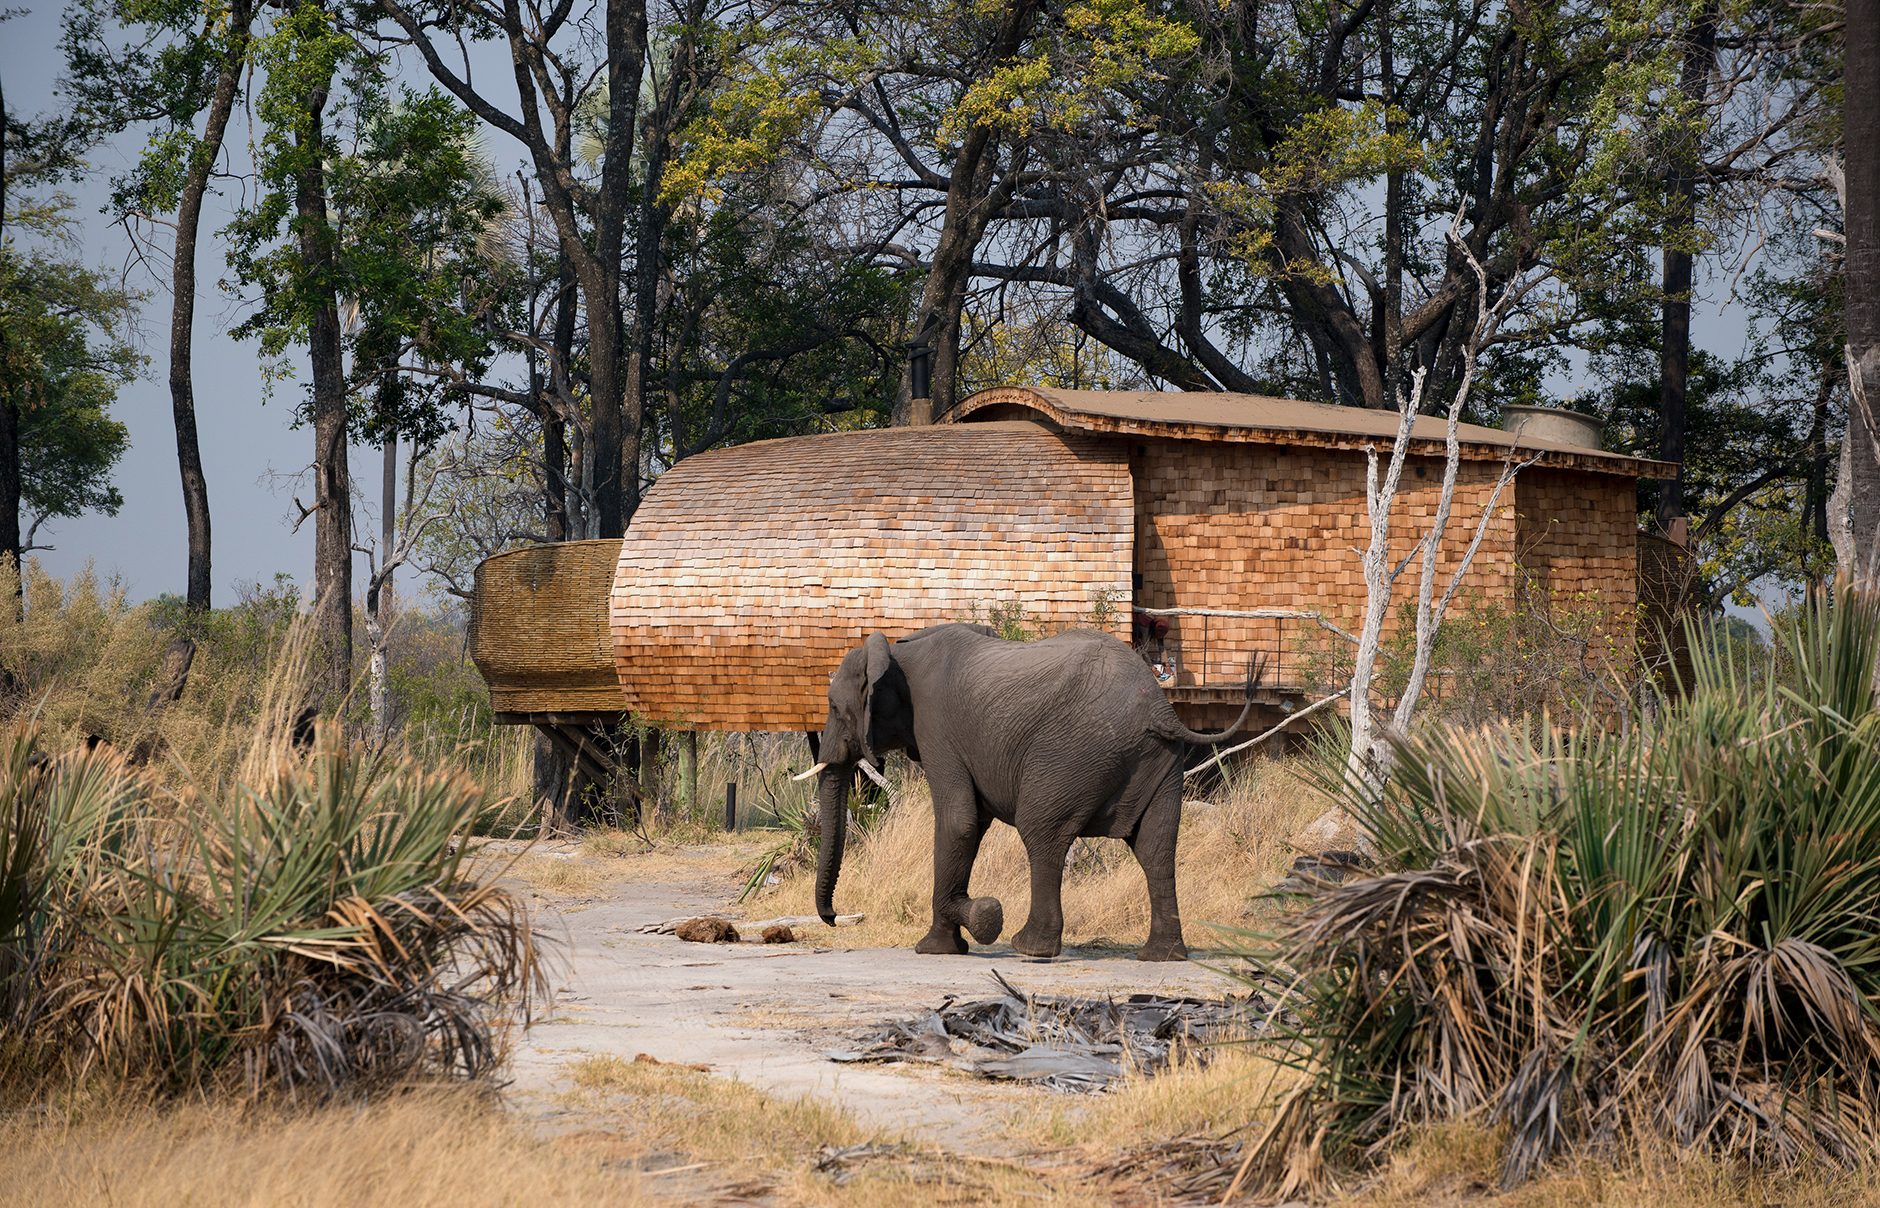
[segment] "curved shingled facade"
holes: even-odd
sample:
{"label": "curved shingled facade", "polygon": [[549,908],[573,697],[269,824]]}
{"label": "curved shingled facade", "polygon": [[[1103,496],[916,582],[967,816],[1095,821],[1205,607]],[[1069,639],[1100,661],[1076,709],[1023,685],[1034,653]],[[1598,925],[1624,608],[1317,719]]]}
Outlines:
{"label": "curved shingled facade", "polygon": [[795,731],[819,729],[826,713],[826,682],[844,653],[877,629],[891,638],[1017,601],[1030,621],[1054,628],[1088,623],[1100,592],[1112,600],[1116,634],[1127,636],[1133,533],[1133,486],[1125,449],[1111,439],[1047,432],[1032,424],[982,423],[863,431],[768,441],[716,450],[686,459],[662,475],[634,515],[619,556],[609,604],[615,660],[628,707],[652,720],[689,729]]}

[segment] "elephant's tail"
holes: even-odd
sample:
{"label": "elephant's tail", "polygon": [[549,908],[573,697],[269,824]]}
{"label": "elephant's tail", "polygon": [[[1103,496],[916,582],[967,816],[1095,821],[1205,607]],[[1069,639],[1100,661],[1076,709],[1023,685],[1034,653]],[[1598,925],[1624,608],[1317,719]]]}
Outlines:
{"label": "elephant's tail", "polygon": [[1244,727],[1254,705],[1254,689],[1264,673],[1266,658],[1265,652],[1258,652],[1250,660],[1248,666],[1249,672],[1245,687],[1245,702],[1242,712],[1233,724],[1219,733],[1206,734],[1191,730],[1181,723],[1170,707],[1157,732],[1164,737],[1180,740],[1193,745],[1214,746],[1227,741]]}

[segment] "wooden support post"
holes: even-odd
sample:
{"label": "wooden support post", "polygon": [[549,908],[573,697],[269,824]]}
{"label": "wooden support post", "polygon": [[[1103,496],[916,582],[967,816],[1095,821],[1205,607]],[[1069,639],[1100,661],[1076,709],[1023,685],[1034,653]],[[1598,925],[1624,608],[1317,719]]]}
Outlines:
{"label": "wooden support post", "polygon": [[735,781],[727,781],[725,788],[726,792],[725,803],[725,829],[729,834],[737,831],[736,811],[737,799],[737,785]]}
{"label": "wooden support post", "polygon": [[698,752],[697,731],[689,730],[684,732],[681,750],[682,775],[685,788],[687,809],[696,811],[701,804],[698,792]]}
{"label": "wooden support post", "polygon": [[642,800],[648,802],[657,802],[657,785],[661,731],[649,729],[645,735],[641,751],[640,775]]}

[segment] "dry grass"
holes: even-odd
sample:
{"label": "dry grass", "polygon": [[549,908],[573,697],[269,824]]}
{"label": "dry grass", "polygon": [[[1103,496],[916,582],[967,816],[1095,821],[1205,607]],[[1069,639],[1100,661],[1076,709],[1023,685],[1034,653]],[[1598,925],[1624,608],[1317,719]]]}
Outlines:
{"label": "dry grass", "polygon": [[539,895],[579,899],[593,898],[616,870],[593,861],[572,857],[556,857],[532,854],[526,854],[517,858],[508,873],[526,882]]}
{"label": "dry grass", "polygon": [[[595,1057],[571,1067],[576,1083],[575,1101],[644,1152],[659,1154],[673,1163],[702,1162],[706,1168],[691,1187],[659,1188],[678,1202],[740,1202],[747,1199],[835,1208],[932,1208],[937,1204],[972,1204],[995,1208],[1017,1208],[1044,1203],[1083,1204],[1091,1202],[1087,1188],[1075,1183],[1056,1185],[1044,1174],[1007,1161],[919,1148],[897,1137],[872,1131],[846,1110],[814,1098],[780,1100],[746,1084],[698,1073],[684,1066]],[[832,1151],[860,1145],[880,1146],[880,1150],[820,1171],[816,1165]]]}
{"label": "dry grass", "polygon": [[[255,732],[291,719],[316,686],[290,636],[301,601],[291,587],[248,591],[240,602],[189,622],[156,601],[133,605],[116,581],[101,581],[90,567],[59,581],[30,558],[25,565],[24,608],[18,616],[0,609],[0,665],[13,677],[0,693],[0,718],[37,720],[47,751],[58,752],[93,734],[140,761],[167,787],[179,791],[233,783],[247,754],[260,746]],[[444,641],[445,619],[416,617],[409,626],[441,649],[394,665],[395,711],[406,715],[389,754],[453,769],[477,781],[489,809],[479,828],[494,833],[531,819],[534,735],[525,727],[493,726],[485,692],[457,643]],[[167,679],[162,658],[180,623],[194,625],[197,648],[182,699],[150,711],[150,693]],[[343,711],[351,725],[360,722],[366,683],[361,675]],[[0,593],[12,591],[21,580],[9,563],[0,566]]]}
{"label": "dry grass", "polygon": [[1865,1206],[1880,1204],[1880,1184],[1870,1172],[1831,1177],[1824,1173],[1760,1174],[1698,1156],[1642,1145],[1623,1166],[1594,1159],[1556,1166],[1531,1183],[1507,1193],[1496,1193],[1506,1136],[1501,1130],[1452,1124],[1423,1128],[1402,1145],[1369,1183],[1354,1179],[1363,1188],[1348,1202],[1382,1208],[1425,1208],[1430,1205],[1467,1204],[1487,1208],[1576,1208],[1580,1205],[1610,1205],[1620,1208],[1716,1208],[1735,1204],[1751,1208],[1794,1208],[1801,1205]]}
{"label": "dry grass", "polygon": [[[1186,802],[1178,851],[1177,888],[1187,941],[1197,951],[1215,947],[1215,935],[1205,923],[1239,924],[1249,907],[1249,899],[1281,875],[1296,854],[1286,841],[1325,809],[1322,799],[1293,777],[1283,762],[1261,760],[1246,766],[1207,800]],[[923,781],[904,790],[878,829],[851,844],[834,899],[838,911],[869,916],[848,942],[858,946],[911,946],[931,924],[933,810]],[[1082,840],[1063,888],[1066,946],[1137,946],[1148,933],[1149,901],[1141,869],[1121,840]],[[973,875],[971,893],[998,897],[1004,904],[1008,935],[1022,927],[1030,902],[1029,869],[1017,830],[996,823],[984,841]],[[762,915],[813,914],[813,868],[803,869],[746,903],[747,909]]]}
{"label": "dry grass", "polygon": [[594,1056],[571,1066],[577,1102],[585,1109],[616,1118],[623,1127],[660,1149],[710,1157],[718,1162],[772,1169],[797,1165],[805,1155],[824,1145],[844,1147],[872,1139],[849,1111],[829,1101],[806,1097],[780,1101],[745,1083],[711,1076],[682,1065]]}
{"label": "dry grass", "polygon": [[110,1204],[117,1208],[217,1205],[223,1208],[373,1208],[377,1206],[463,1208],[534,1203],[570,1206],[648,1204],[636,1175],[605,1167],[601,1156],[578,1146],[539,1141],[482,1095],[440,1092],[408,1095],[366,1107],[346,1106],[291,1117],[239,1111],[226,1105],[118,1109],[68,1122],[56,1114],[0,1116],[0,1144],[8,1154],[6,1176],[0,1180],[0,1204],[19,1207]]}
{"label": "dry grass", "polygon": [[1273,1106],[1296,1082],[1296,1072],[1278,1063],[1266,1045],[1233,1045],[1214,1051],[1206,1064],[1190,1061],[1157,1076],[1132,1076],[1110,1093],[1087,1098],[1051,1097],[1051,1110],[1031,1110],[1011,1121],[1015,1135],[1036,1146],[1088,1145],[1100,1148],[1122,1148],[1155,1139],[1197,1134],[1224,1135],[1269,1115]]}

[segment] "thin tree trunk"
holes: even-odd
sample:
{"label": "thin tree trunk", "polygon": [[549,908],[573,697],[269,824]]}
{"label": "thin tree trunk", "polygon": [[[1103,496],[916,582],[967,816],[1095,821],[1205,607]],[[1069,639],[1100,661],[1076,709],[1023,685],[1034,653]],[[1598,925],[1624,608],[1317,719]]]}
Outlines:
{"label": "thin tree trunk", "polygon": [[19,453],[19,414],[17,392],[9,385],[6,395],[0,398],[0,559],[10,559],[15,570],[20,570],[21,550],[20,506],[21,488]]}
{"label": "thin tree trunk", "polygon": [[[1681,463],[1684,456],[1690,347],[1691,292],[1694,279],[1694,256],[1687,242],[1693,235],[1697,190],[1696,167],[1700,149],[1680,138],[1674,151],[1670,189],[1669,223],[1671,239],[1663,249],[1663,300],[1661,316],[1661,411],[1656,454],[1660,460]],[[1707,5],[1686,38],[1680,86],[1685,98],[1696,103],[1703,100],[1716,51],[1717,8],[1714,3]],[[1662,482],[1656,516],[1660,532],[1670,532],[1672,521],[1685,513],[1682,479]]]}
{"label": "thin tree trunk", "polygon": [[[587,306],[594,407],[594,482],[600,538],[623,537],[631,490],[622,473],[630,436],[634,461],[637,466],[638,400],[628,399],[621,325],[620,269],[627,201],[631,187],[630,162],[638,121],[638,104],[649,36],[645,0],[606,0],[606,30],[608,53],[609,132],[595,219],[594,288],[588,291]],[[627,409],[634,408],[630,431]]]}
{"label": "thin tree trunk", "polygon": [[[389,560],[395,547],[398,467],[398,440],[396,432],[388,429],[385,436],[383,452],[382,489],[381,559]],[[382,592],[389,607],[393,592],[393,571],[388,569],[383,577]]]}
{"label": "thin tree trunk", "polygon": [[206,612],[211,606],[211,519],[198,436],[193,389],[193,324],[196,296],[196,252],[203,201],[230,119],[247,55],[252,12],[249,0],[233,0],[227,15],[226,39],[203,136],[196,146],[179,198],[173,265],[173,295],[169,379],[177,452],[186,518],[188,553],[186,606],[190,612]]}
{"label": "thin tree trunk", "polygon": [[339,709],[351,688],[352,618],[351,606],[352,518],[347,440],[348,416],[337,296],[332,282],[334,253],[330,238],[322,162],[324,157],[323,110],[327,96],[324,82],[313,93],[308,103],[309,131],[301,145],[311,152],[297,178],[296,209],[301,219],[299,245],[318,302],[310,328],[309,343],[313,391],[314,463],[316,508],[313,625],[322,642],[324,711]]}
{"label": "thin tree trunk", "polygon": [[1844,133],[1846,159],[1844,188],[1847,358],[1852,396],[1830,526],[1839,563],[1857,583],[1875,578],[1880,540],[1880,431],[1880,277],[1880,103],[1880,0],[1851,0],[1846,9]]}
{"label": "thin tree trunk", "polygon": [[[0,378],[0,561],[10,557],[14,570],[20,571],[21,544],[19,518],[20,489],[17,399],[13,383]],[[0,239],[4,239],[5,191],[5,152],[8,124],[3,89],[0,89]],[[6,333],[0,327],[0,366],[7,364]],[[21,572],[15,583],[15,596],[12,606],[17,617],[20,604],[18,592],[24,580]]]}

